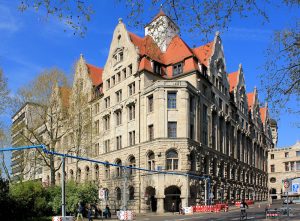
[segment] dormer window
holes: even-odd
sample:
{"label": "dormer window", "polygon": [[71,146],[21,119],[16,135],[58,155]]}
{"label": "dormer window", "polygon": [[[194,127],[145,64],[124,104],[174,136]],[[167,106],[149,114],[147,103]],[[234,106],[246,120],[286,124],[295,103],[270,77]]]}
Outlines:
{"label": "dormer window", "polygon": [[183,64],[181,63],[177,63],[179,64],[175,64],[173,67],[173,76],[175,76],[183,73]]}
{"label": "dormer window", "polygon": [[113,56],[114,65],[122,61],[123,61],[123,49],[119,48],[115,51],[115,52]]}
{"label": "dormer window", "polygon": [[161,65],[157,62],[154,61],[153,64],[153,69],[154,73],[159,74],[160,76],[161,72]]}

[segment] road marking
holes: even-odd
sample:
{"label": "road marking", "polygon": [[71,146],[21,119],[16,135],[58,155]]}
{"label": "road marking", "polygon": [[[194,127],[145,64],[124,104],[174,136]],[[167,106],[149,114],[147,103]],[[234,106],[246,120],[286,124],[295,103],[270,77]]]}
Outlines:
{"label": "road marking", "polygon": [[175,219],[169,219],[163,221],[181,221],[193,219],[200,218],[204,216],[197,216],[195,217],[191,217],[183,218],[177,219],[179,218]]}

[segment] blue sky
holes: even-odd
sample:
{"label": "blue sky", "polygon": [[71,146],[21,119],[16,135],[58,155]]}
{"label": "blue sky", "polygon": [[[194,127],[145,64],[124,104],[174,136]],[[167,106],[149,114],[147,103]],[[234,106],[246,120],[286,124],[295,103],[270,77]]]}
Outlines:
{"label": "blue sky", "polygon": [[[53,67],[57,67],[71,75],[73,65],[82,52],[87,61],[92,64],[103,67],[105,63],[107,56],[113,31],[118,21],[118,17],[122,17],[125,24],[128,23],[127,18],[129,10],[122,5],[118,4],[114,1],[105,0],[101,1],[91,1],[94,5],[94,13],[88,25],[88,30],[84,38],[74,35],[71,30],[64,32],[66,26],[54,18],[50,17],[48,21],[43,20],[41,15],[30,10],[23,13],[19,12],[17,8],[19,1],[15,0],[0,0],[0,66],[4,71],[5,75],[8,79],[9,87],[14,94],[19,87],[29,82],[40,72],[45,69]],[[220,34],[223,41],[227,70],[229,72],[236,71],[240,62],[243,64],[247,90],[249,93],[256,85],[260,91],[258,77],[265,60],[265,56],[264,51],[270,43],[270,38],[274,30],[287,27],[291,20],[295,19],[299,19],[299,9],[290,9],[281,7],[279,12],[279,8],[267,8],[270,18],[270,22],[263,25],[261,19],[256,16],[251,14],[247,19],[241,19],[237,16],[235,16],[229,26],[228,30]],[[299,120],[295,123],[297,117],[286,113],[282,113],[279,123],[279,139],[278,146],[285,146],[294,144],[298,140],[300,140],[300,131]],[[149,10],[145,7],[143,16],[144,22],[150,21],[160,8]],[[199,41],[197,42],[195,36],[191,41],[189,35],[183,32],[181,34],[184,40],[191,46],[195,44],[200,45],[204,43]],[[126,26],[129,30],[134,32],[141,36],[144,31],[140,28]],[[11,121],[9,115],[0,116],[7,122]],[[258,96],[263,103],[263,93]]]}

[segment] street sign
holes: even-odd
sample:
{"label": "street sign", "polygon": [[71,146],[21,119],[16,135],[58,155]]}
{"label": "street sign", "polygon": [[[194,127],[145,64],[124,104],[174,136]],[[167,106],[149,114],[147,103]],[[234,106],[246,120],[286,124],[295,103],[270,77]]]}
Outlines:
{"label": "street sign", "polygon": [[292,186],[292,192],[294,193],[298,193],[299,189],[299,183],[293,183]]}

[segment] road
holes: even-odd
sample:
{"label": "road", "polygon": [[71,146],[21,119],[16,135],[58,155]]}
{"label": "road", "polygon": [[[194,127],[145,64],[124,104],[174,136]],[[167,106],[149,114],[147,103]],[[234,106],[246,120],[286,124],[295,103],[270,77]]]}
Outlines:
{"label": "road", "polygon": [[[205,213],[189,215],[170,214],[158,215],[153,215],[137,216],[135,220],[142,221],[149,221],[153,220],[162,221],[197,221],[201,220],[212,221],[229,221],[240,220],[240,212],[239,208],[232,208],[230,212],[210,213]],[[252,221],[261,220],[265,220],[265,212],[266,204],[262,205],[258,209],[258,203],[254,204],[256,205],[250,207],[247,211],[248,219],[246,220],[254,220]],[[282,217],[278,219],[283,221],[288,220],[295,220],[300,221],[300,205],[290,205],[293,209],[294,216],[288,217]],[[279,208],[283,206],[281,201],[278,201],[271,205],[271,209]]]}

